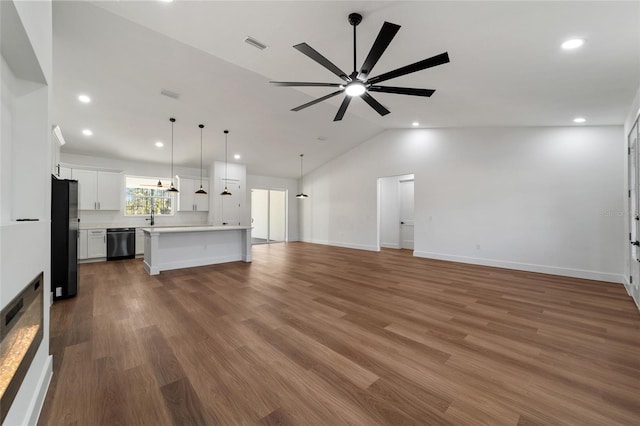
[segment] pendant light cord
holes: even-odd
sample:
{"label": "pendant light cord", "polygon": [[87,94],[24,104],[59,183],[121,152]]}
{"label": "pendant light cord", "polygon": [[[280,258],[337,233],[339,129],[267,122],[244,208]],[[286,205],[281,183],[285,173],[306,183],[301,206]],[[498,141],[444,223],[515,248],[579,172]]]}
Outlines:
{"label": "pendant light cord", "polygon": [[171,178],[171,187],[174,187],[174,180],[173,182],[174,177],[173,168],[174,142],[174,128],[175,118],[171,119],[172,126],[171,135],[171,173],[172,177]]}
{"label": "pendant light cord", "polygon": [[225,131],[225,189],[227,189],[227,184],[228,180],[227,175],[227,170],[228,164],[227,166],[228,158],[228,131]]}
{"label": "pendant light cord", "polygon": [[301,162],[301,168],[300,166],[301,172],[301,193],[303,193],[303,155],[305,154],[300,154]]}
{"label": "pendant light cord", "polygon": [[204,125],[201,124],[200,126],[201,134],[201,161],[200,180],[200,186],[202,189],[202,177],[203,159],[203,144],[202,139],[203,129]]}

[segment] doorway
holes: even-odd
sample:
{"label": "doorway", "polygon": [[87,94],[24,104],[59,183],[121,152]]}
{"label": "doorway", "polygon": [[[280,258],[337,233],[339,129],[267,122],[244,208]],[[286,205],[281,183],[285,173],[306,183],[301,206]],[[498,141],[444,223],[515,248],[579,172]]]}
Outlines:
{"label": "doorway", "polygon": [[287,190],[263,189],[253,188],[251,191],[251,202],[252,244],[264,244],[278,242],[283,242],[287,240]]}
{"label": "doorway", "polygon": [[379,234],[379,247],[414,250],[414,174],[408,174],[406,175],[378,178]]}

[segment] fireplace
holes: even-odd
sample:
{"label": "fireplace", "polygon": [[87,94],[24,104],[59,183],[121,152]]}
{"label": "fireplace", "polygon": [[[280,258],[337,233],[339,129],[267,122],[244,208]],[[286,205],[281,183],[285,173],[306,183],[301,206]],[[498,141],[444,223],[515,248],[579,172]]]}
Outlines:
{"label": "fireplace", "polygon": [[3,422],[38,349],[43,338],[43,273],[41,273],[28,285],[1,311],[0,320],[0,423]]}

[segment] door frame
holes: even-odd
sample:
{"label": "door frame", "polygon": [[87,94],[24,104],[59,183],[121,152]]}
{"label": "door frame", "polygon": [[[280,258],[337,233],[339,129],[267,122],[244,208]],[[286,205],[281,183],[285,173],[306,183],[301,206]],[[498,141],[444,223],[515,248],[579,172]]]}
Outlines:
{"label": "door frame", "polygon": [[[284,188],[273,188],[257,186],[249,188],[250,210],[250,214],[251,226],[253,223],[253,206],[251,193],[254,189],[259,190],[267,190],[267,240],[266,244],[286,242],[289,242],[289,231],[288,227],[289,221],[289,190]],[[270,191],[277,191],[284,192],[285,207],[284,210],[284,235],[285,237],[283,241],[271,241],[270,219],[271,211],[270,212],[271,195]]]}
{"label": "door frame", "polygon": [[[411,172],[394,175],[380,176],[376,178],[377,199],[376,212],[376,244],[375,251],[381,251],[381,238],[383,194],[382,192],[383,184],[383,179],[397,178],[397,201],[398,218],[400,213],[400,181],[414,180],[414,214],[415,212],[415,173]],[[393,247],[393,249],[400,249],[401,240],[400,239],[400,228],[398,227],[397,247]],[[414,229],[414,248],[415,246],[415,227]]]}

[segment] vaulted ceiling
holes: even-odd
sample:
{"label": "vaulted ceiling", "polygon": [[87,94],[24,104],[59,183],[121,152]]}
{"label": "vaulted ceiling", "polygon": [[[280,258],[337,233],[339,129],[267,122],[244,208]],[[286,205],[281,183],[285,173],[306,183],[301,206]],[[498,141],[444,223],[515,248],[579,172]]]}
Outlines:
{"label": "vaulted ceiling", "polygon": [[[54,75],[52,113],[54,123],[60,125],[67,142],[62,152],[162,163],[170,162],[170,117],[176,117],[174,148],[176,164],[198,167],[200,162],[200,123],[204,124],[204,163],[224,159],[224,129],[229,129],[229,155],[238,154],[250,173],[294,178],[299,172],[299,153],[304,153],[307,172],[389,128],[410,128],[415,120],[423,127],[517,126],[573,126],[573,117],[584,116],[588,125],[622,125],[640,83],[640,2],[471,2],[225,1],[200,2],[177,0],[171,3],[157,1],[83,2],[54,1]],[[446,51],[452,62],[393,80],[391,85],[436,89],[431,98],[375,93],[375,97],[392,112],[382,118],[360,99],[355,98],[342,122],[332,122],[342,97],[337,97],[295,113],[290,109],[333,91],[325,88],[283,88],[270,85],[269,80],[339,82],[336,76],[291,47],[304,41],[349,73],[352,67],[352,29],[346,19],[350,12],[360,12],[365,19],[358,27],[357,62],[360,66],[385,20],[402,27],[374,69],[373,76]],[[565,52],[559,44],[575,36],[587,40],[583,48]],[[242,41],[249,35],[269,46],[260,51]],[[79,103],[76,96],[85,93],[93,98],[90,104]],[[162,95],[162,89],[180,94],[177,100]],[[86,127],[94,132],[90,138],[81,133]],[[155,148],[156,141],[164,142],[164,148]]]}

